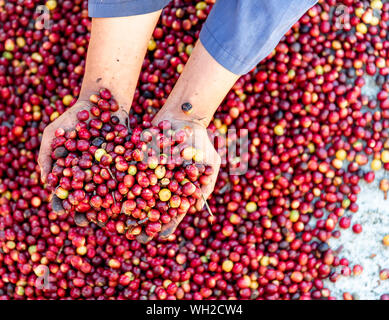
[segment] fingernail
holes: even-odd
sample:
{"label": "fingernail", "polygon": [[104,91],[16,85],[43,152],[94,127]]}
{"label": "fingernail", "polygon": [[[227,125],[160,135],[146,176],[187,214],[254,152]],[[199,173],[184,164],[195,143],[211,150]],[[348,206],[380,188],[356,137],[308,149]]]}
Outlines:
{"label": "fingernail", "polygon": [[169,238],[171,234],[169,234],[165,236],[160,236],[161,241],[162,240],[165,240]]}
{"label": "fingernail", "polygon": [[89,222],[85,215],[86,214],[80,213],[76,213],[74,217],[74,220],[77,225],[81,227],[85,227],[89,225]]}
{"label": "fingernail", "polygon": [[173,231],[172,228],[167,228],[166,230],[160,233],[160,237],[162,238],[166,238],[170,236],[170,235]]}
{"label": "fingernail", "polygon": [[136,237],[137,241],[143,244],[144,244],[150,241],[151,239],[152,238],[144,234],[140,234],[137,238]]}
{"label": "fingernail", "polygon": [[62,200],[60,199],[55,195],[53,195],[51,204],[52,206],[52,210],[59,215],[61,215],[65,214],[65,211],[62,205]]}
{"label": "fingernail", "polygon": [[197,203],[196,206],[197,211],[204,210],[205,208],[205,202],[202,201],[202,202]]}

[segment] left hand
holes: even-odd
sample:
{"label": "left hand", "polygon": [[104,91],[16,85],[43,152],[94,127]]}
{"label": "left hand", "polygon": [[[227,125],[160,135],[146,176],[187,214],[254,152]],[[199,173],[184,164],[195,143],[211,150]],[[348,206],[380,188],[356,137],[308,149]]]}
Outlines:
{"label": "left hand", "polygon": [[[193,134],[184,142],[199,150],[201,150],[204,156],[203,159],[202,164],[212,167],[213,173],[210,177],[210,183],[207,185],[202,187],[201,189],[205,199],[208,199],[214,189],[221,163],[221,158],[214,147],[208,135],[206,127],[200,122],[193,120],[184,120],[178,119],[173,116],[168,116],[166,113],[162,116],[160,111],[154,118],[152,124],[156,126],[163,120],[169,120],[172,126],[172,129],[177,130],[185,127],[189,127],[193,130]],[[174,218],[167,224],[163,226],[159,235],[161,239],[167,239],[175,230],[186,214],[181,214]],[[146,243],[151,240],[151,237],[147,236],[143,231],[137,238],[138,242]],[[203,199],[201,199],[196,202],[196,209],[199,210],[203,209],[205,203]]]}

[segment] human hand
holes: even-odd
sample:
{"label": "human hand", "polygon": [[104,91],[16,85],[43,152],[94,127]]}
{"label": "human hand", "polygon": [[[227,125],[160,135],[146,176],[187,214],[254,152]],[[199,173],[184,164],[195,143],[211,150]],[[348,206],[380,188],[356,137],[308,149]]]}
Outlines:
{"label": "human hand", "polygon": [[[84,99],[80,99],[69,109],[45,128],[42,136],[41,145],[38,158],[38,162],[41,172],[41,179],[43,183],[47,183],[47,178],[52,168],[52,161],[53,143],[56,137],[55,134],[57,129],[62,129],[67,132],[75,129],[76,123],[78,122],[77,115],[78,112],[84,110],[89,110],[93,104],[88,100]],[[59,213],[63,213],[64,211],[61,200],[53,193],[51,202],[53,211]],[[120,109],[114,114],[119,118],[120,122],[124,124],[128,116],[124,109]],[[88,222],[83,214],[76,214],[75,221],[78,225],[84,225]]]}
{"label": "human hand", "polygon": [[[221,159],[214,147],[208,135],[206,127],[201,122],[184,120],[178,119],[173,116],[162,115],[159,112],[153,120],[153,125],[157,126],[162,120],[168,120],[171,124],[173,130],[185,129],[190,131],[193,133],[185,140],[185,144],[191,146],[196,149],[197,153],[200,157],[197,156],[196,162],[212,168],[213,173],[209,176],[210,180],[208,184],[201,187],[203,197],[197,201],[195,206],[197,210],[203,209],[207,198],[210,196],[214,189],[221,163]],[[159,235],[161,239],[167,239],[176,229],[179,224],[185,216],[185,214],[181,214],[174,218],[167,224],[163,226]],[[146,243],[152,239],[148,236],[143,231],[137,238],[138,241],[142,243]]]}
{"label": "human hand", "polygon": [[[199,150],[202,150],[204,155],[204,162],[213,168],[212,180],[208,187],[202,188],[204,199],[208,197],[214,188],[220,166],[221,160],[209,138],[206,129],[217,109],[220,105],[228,92],[240,76],[231,72],[215,60],[199,40],[196,44],[187,62],[183,71],[161,109],[155,117],[152,124],[156,125],[163,120],[171,121],[174,129],[187,125],[192,128],[194,133],[192,137],[194,147]],[[177,217],[168,224],[164,226],[160,236],[166,238],[175,231],[176,227],[180,223],[184,216],[182,215]],[[197,208],[201,208],[204,204],[204,200],[197,203]],[[188,104],[193,108],[186,110],[183,109],[184,104]],[[149,237],[143,234],[142,240],[149,241]]]}

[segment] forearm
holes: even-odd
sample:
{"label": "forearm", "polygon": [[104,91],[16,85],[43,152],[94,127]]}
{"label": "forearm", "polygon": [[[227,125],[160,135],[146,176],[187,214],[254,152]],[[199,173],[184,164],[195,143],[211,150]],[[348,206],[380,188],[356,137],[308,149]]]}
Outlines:
{"label": "forearm", "polygon": [[[206,127],[211,120],[216,110],[230,89],[237,80],[239,76],[229,71],[218,63],[207,51],[203,46],[200,41],[198,41],[181,75],[163,107],[157,116],[158,120],[166,119],[173,117],[176,119],[188,121],[194,121]],[[193,111],[189,114],[185,114],[181,109],[182,104],[188,102],[193,106]]]}
{"label": "forearm", "polygon": [[93,18],[91,37],[88,50],[85,73],[79,99],[87,100],[91,93],[102,87],[109,88],[121,106],[123,106],[129,112],[141,68],[147,48],[148,43],[160,15],[161,11],[157,11],[148,14],[125,17],[111,18]]}
{"label": "forearm", "polygon": [[244,74],[248,72],[271,53],[284,35],[299,19],[307,10],[315,4],[319,0],[217,0],[202,29],[200,35],[200,39],[205,48],[219,63],[232,72],[238,74]]}
{"label": "forearm", "polygon": [[[291,1],[285,0],[270,1],[260,0],[218,0],[206,22],[200,35],[200,39],[192,53],[190,58],[185,67],[184,71],[162,109],[157,116],[157,121],[168,118],[172,116],[181,120],[193,120],[207,126],[218,106],[240,75],[246,73],[250,70],[271,52],[285,33],[317,0],[295,0]],[[181,105],[186,102],[193,104],[193,113],[186,116],[181,110]]]}

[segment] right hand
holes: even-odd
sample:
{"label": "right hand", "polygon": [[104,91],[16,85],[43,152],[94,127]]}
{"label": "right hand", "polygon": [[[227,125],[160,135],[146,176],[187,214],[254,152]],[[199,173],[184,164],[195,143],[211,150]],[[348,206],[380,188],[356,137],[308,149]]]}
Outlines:
{"label": "right hand", "polygon": [[43,183],[46,183],[48,174],[50,173],[52,165],[52,160],[51,155],[52,151],[52,142],[55,137],[55,133],[57,129],[61,128],[67,131],[74,129],[77,122],[77,113],[82,110],[90,108],[91,104],[88,100],[79,100],[69,109],[59,117],[53,122],[48,125],[43,132],[39,154],[38,159],[38,164],[40,168],[41,172],[41,179]]}
{"label": "right hand", "polygon": [[[53,150],[52,147],[52,142],[55,137],[55,133],[58,128],[61,128],[67,131],[75,129],[75,125],[78,121],[77,117],[77,113],[82,110],[89,110],[92,104],[89,100],[84,99],[80,99],[69,109],[54,121],[46,127],[43,133],[38,159],[38,164],[41,171],[41,179],[43,183],[46,183],[48,174],[49,174],[52,168],[52,160],[51,155]],[[62,201],[53,194],[52,197],[52,209],[56,212],[63,212]],[[125,123],[128,114],[122,108],[114,114],[120,119],[121,123]],[[84,214],[80,215],[76,215],[75,218],[77,224],[85,224]]]}

